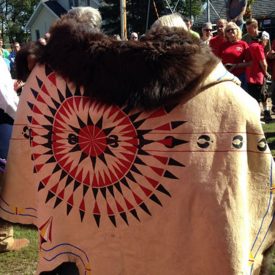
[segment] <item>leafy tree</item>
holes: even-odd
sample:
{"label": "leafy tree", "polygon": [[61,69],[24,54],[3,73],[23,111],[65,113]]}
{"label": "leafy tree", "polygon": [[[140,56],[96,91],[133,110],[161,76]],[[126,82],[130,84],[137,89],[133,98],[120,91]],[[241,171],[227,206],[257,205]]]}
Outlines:
{"label": "leafy tree", "polygon": [[23,42],[29,37],[29,33],[25,32],[25,26],[27,22],[31,16],[34,10],[36,5],[41,1],[37,0],[0,0],[0,4],[1,26],[2,34],[5,38],[11,42],[16,41]]}
{"label": "leafy tree", "polygon": [[[176,0],[127,0],[127,24],[128,32],[136,31],[141,34],[146,31],[147,19],[149,27],[160,15],[169,14],[173,12],[178,12],[184,15],[189,16],[190,10],[190,2],[191,4],[191,13],[194,17],[200,14],[202,10],[202,5],[206,0],[194,0],[190,1]],[[105,3],[100,7],[100,11],[102,15],[104,21],[103,26],[104,31],[109,34],[120,33],[120,0],[105,0]],[[148,14],[148,3],[150,4],[149,9],[149,17]]]}

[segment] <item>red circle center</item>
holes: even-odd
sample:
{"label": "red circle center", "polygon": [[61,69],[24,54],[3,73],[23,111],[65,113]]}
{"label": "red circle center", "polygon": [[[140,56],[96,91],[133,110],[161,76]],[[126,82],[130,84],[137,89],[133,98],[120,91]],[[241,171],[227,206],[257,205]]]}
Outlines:
{"label": "red circle center", "polygon": [[81,149],[84,152],[88,155],[93,156],[97,156],[101,154],[105,149],[107,145],[106,140],[106,136],[103,130],[93,125],[88,125],[81,129],[78,136],[78,142]]}

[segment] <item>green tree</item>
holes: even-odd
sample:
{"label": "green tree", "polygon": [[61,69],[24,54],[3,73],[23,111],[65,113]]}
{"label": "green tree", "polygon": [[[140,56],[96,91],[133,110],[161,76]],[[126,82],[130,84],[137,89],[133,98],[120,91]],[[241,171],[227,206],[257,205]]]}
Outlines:
{"label": "green tree", "polygon": [[41,1],[39,0],[0,0],[1,27],[2,32],[2,36],[9,40],[9,42],[16,41],[22,42],[29,38],[29,34],[25,31],[25,26],[27,22],[31,16],[34,10],[36,5]]}
{"label": "green tree", "polygon": [[[146,31],[147,21],[148,19],[148,26],[150,26],[158,17],[162,15],[167,14],[174,12],[178,12],[185,16],[189,16],[190,10],[190,2],[191,4],[191,13],[194,17],[200,14],[202,10],[202,5],[206,0],[194,0],[190,1],[176,0],[127,0],[127,23],[128,33],[135,31],[141,34]],[[109,34],[120,33],[120,0],[105,0],[105,3],[100,7],[100,11],[102,15],[104,21],[103,26],[104,31]],[[150,4],[149,9],[149,17],[148,14],[148,3]]]}

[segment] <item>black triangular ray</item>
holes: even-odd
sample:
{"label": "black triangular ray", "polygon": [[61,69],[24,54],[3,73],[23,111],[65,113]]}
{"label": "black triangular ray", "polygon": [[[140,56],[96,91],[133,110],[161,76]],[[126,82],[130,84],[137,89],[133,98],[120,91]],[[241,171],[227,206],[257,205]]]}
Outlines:
{"label": "black triangular ray", "polygon": [[171,123],[172,129],[174,129],[187,122],[185,121],[172,121]]}
{"label": "black triangular ray", "polygon": [[43,84],[43,83],[36,75],[36,78],[39,88],[41,88]]}
{"label": "black triangular ray", "polygon": [[142,203],[138,206],[140,206],[142,210],[151,216],[151,214],[145,203]]}
{"label": "black triangular ray", "polygon": [[129,114],[129,112],[130,112],[132,108],[131,107],[127,105],[126,107],[122,109],[123,112],[127,114]]}
{"label": "black triangular ray", "polygon": [[102,129],[103,118],[101,117],[98,121],[95,126],[96,126],[100,129]]}
{"label": "black triangular ray", "polygon": [[43,146],[49,149],[53,148],[52,147],[52,145],[51,141],[49,141],[44,144],[42,144]]}
{"label": "black triangular ray", "polygon": [[88,113],[87,124],[88,125],[94,125],[94,124],[89,114]]}
{"label": "black triangular ray", "polygon": [[127,216],[125,212],[121,212],[120,215],[127,225],[129,225],[128,222]]}
{"label": "black triangular ray", "polygon": [[36,173],[36,169],[37,168],[33,167],[33,173]]}
{"label": "black triangular ray", "polygon": [[166,112],[166,113],[170,113],[178,104],[171,104],[169,105],[165,105],[164,108]]}
{"label": "black triangular ray", "polygon": [[60,91],[61,90],[57,89],[59,98],[61,103],[62,103],[65,99],[63,95]]}
{"label": "black triangular ray", "polygon": [[80,128],[84,128],[86,125],[77,115],[77,117]]}
{"label": "black triangular ray", "polygon": [[92,162],[93,170],[95,170],[96,161],[96,157],[92,156],[90,158]]}
{"label": "black triangular ray", "polygon": [[131,209],[133,210],[130,210],[130,212],[139,222],[140,220],[135,209]]}
{"label": "black triangular ray", "polygon": [[46,118],[52,125],[54,121],[54,118],[50,116],[44,115],[45,119]]}
{"label": "black triangular ray", "polygon": [[74,94],[76,96],[81,96],[80,88],[81,87],[77,86]]}
{"label": "black triangular ray", "polygon": [[80,160],[79,161],[79,165],[85,158],[86,160],[87,156],[84,152],[81,152]]}
{"label": "black triangular ray", "polygon": [[99,159],[103,161],[105,165],[107,165],[107,161],[106,161],[104,153],[103,153],[99,155],[98,154]]}
{"label": "black triangular ray", "polygon": [[53,169],[52,174],[56,173],[57,171],[61,170],[61,168],[59,164],[56,164],[55,168]]}
{"label": "black triangular ray", "polygon": [[152,194],[149,198],[153,201],[161,206],[162,206],[161,202],[160,201],[156,195],[154,194]]}
{"label": "black triangular ray", "polygon": [[54,104],[56,108],[57,109],[62,105],[53,98],[51,98],[53,103],[54,103]]}
{"label": "black triangular ray", "polygon": [[99,228],[100,222],[100,217],[102,216],[98,215],[95,214],[93,215],[97,225]]}
{"label": "black triangular ray", "polygon": [[35,99],[36,97],[37,99],[38,93],[38,92],[32,88],[31,89],[32,93]]}
{"label": "black triangular ray", "polygon": [[66,91],[65,95],[66,93],[66,98],[72,97],[73,96],[67,84],[66,87]]}
{"label": "black triangular ray", "polygon": [[52,155],[54,153],[52,152],[54,151],[50,150],[42,154],[45,155]]}
{"label": "black triangular ray", "polygon": [[81,221],[82,223],[85,213],[85,212],[81,210],[79,210]]}
{"label": "black triangular ray", "polygon": [[42,127],[46,129],[48,132],[52,132],[52,126],[50,125],[42,125]]}
{"label": "black triangular ray", "polygon": [[31,123],[32,121],[32,117],[31,116],[27,116],[28,121]]}
{"label": "black triangular ray", "polygon": [[136,165],[137,164],[146,165],[139,157],[136,157],[135,160]]}
{"label": "black triangular ray", "polygon": [[45,66],[45,70],[46,76],[47,76],[54,71],[46,64]]}
{"label": "black triangular ray", "polygon": [[92,188],[93,193],[95,200],[96,200],[98,192],[98,188]]}
{"label": "black triangular ray", "polygon": [[134,114],[129,117],[132,122],[134,122],[142,112],[138,112]]}
{"label": "black triangular ray", "polygon": [[104,198],[106,199],[106,187],[102,187],[101,189],[100,187],[100,190]]}
{"label": "black triangular ray", "polygon": [[38,191],[39,191],[45,188],[45,185],[41,182],[40,182],[38,187]]}
{"label": "black triangular ray", "polygon": [[60,181],[64,178],[66,178],[64,177],[68,174],[63,170],[61,172],[60,178],[59,182]]}
{"label": "black triangular ray", "polygon": [[180,163],[180,162],[177,161],[171,158],[170,157],[168,164],[168,165],[172,165],[176,166],[185,167],[185,165]]}
{"label": "black triangular ray", "polygon": [[80,130],[80,129],[75,127],[68,124],[68,125],[74,132],[78,134]]}
{"label": "black triangular ray", "polygon": [[107,147],[106,146],[104,153],[114,156],[116,155]]}
{"label": "black triangular ray", "polygon": [[118,191],[122,194],[122,190],[119,182],[115,183],[114,185]]}
{"label": "black triangular ray", "polygon": [[50,191],[49,190],[45,203],[46,203],[56,195]]}
{"label": "black triangular ray", "polygon": [[80,146],[81,145],[77,144],[68,152],[76,152],[81,150]]}
{"label": "black triangular ray", "polygon": [[143,175],[137,168],[135,165],[132,165],[131,170],[132,171],[138,174]]}
{"label": "black triangular ray", "polygon": [[90,187],[84,184],[83,187],[83,198],[87,192],[89,188]]}
{"label": "black triangular ray", "polygon": [[73,179],[69,174],[68,177],[66,180],[65,186],[67,187],[73,180]]}
{"label": "black triangular ray", "polygon": [[137,136],[139,137],[144,135],[152,131],[151,129],[147,130],[137,130]]}
{"label": "black triangular ray", "polygon": [[126,186],[126,187],[130,189],[130,187],[126,179],[127,178],[124,178],[119,181]]}
{"label": "black triangular ray", "polygon": [[109,191],[112,195],[114,198],[114,193],[113,186],[111,185],[107,187]]}
{"label": "black triangular ray", "polygon": [[50,142],[51,136],[51,132],[47,132],[47,134],[46,135],[42,135],[42,137],[49,140]]}
{"label": "black triangular ray", "polygon": [[54,205],[54,209],[55,208],[63,201],[58,197],[57,197]]}
{"label": "black triangular ray", "polygon": [[75,180],[73,190],[74,192],[81,184],[81,183]]}
{"label": "black triangular ray", "polygon": [[33,109],[34,104],[33,104],[29,102],[27,102],[28,105],[31,110]]}
{"label": "black triangular ray", "polygon": [[131,172],[129,171],[126,176],[128,178],[134,182],[136,182],[136,181]]}
{"label": "black triangular ray", "polygon": [[134,125],[136,129],[140,127],[144,122],[146,119],[142,119],[142,120],[135,122],[132,124]]}
{"label": "black triangular ray", "polygon": [[166,170],[164,174],[164,178],[165,177],[172,179],[179,179],[177,177],[167,170]]}
{"label": "black triangular ray", "polygon": [[54,156],[51,157],[51,158],[46,161],[46,163],[52,163],[56,162],[56,160]]}
{"label": "black triangular ray", "polygon": [[138,150],[138,154],[141,155],[149,155],[151,154],[145,151],[140,148]]}
{"label": "black triangular ray", "polygon": [[171,197],[170,193],[165,189],[163,185],[159,184],[160,185],[156,188],[158,191],[163,193],[170,197]]}
{"label": "black triangular ray", "polygon": [[114,215],[110,216],[108,216],[111,221],[116,228],[116,220]]}
{"label": "black triangular ray", "polygon": [[48,105],[48,108],[52,115],[54,116],[56,112],[56,109],[55,109]]}
{"label": "black triangular ray", "polygon": [[139,146],[138,144],[139,148],[140,148],[144,146],[152,143],[156,141],[152,140],[148,140],[142,137],[140,137],[139,140]]}
{"label": "black triangular ray", "polygon": [[67,214],[68,216],[70,212],[72,208],[72,206],[70,204],[67,204]]}
{"label": "black triangular ray", "polygon": [[107,137],[111,132],[112,132],[115,127],[112,127],[104,129],[104,132]]}

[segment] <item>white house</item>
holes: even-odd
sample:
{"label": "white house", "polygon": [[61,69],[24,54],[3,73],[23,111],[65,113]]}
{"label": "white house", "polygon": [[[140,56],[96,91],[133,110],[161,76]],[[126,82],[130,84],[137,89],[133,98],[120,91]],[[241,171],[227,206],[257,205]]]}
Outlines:
{"label": "white house", "polygon": [[49,29],[53,22],[57,20],[63,14],[67,13],[68,10],[74,7],[83,6],[90,6],[98,9],[100,0],[51,0],[45,1],[47,0],[42,0],[36,7],[32,15],[26,25],[26,29],[30,30],[31,34],[31,39],[34,41],[38,39],[44,35]]}

